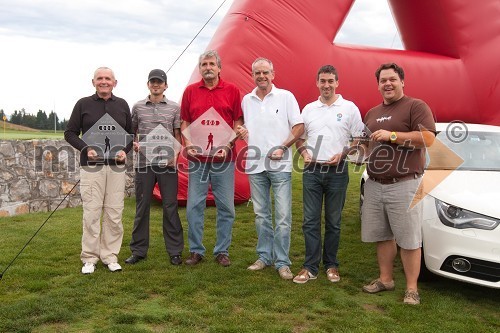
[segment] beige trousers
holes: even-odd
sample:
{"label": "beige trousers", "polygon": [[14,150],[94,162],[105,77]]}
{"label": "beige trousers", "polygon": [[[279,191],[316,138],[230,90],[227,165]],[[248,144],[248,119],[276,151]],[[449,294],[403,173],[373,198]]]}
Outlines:
{"label": "beige trousers", "polygon": [[110,166],[100,165],[98,166],[82,166],[80,170],[80,188],[83,206],[83,223],[82,246],[81,258],[82,262],[96,263],[100,260],[106,265],[118,261],[118,255],[122,244],[123,234],[122,216],[124,205],[125,175],[125,166]]}

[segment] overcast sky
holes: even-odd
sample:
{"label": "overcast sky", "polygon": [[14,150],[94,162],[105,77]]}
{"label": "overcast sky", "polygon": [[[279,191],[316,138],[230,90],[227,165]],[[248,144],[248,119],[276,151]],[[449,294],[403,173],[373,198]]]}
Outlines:
{"label": "overcast sky", "polygon": [[[40,109],[50,113],[54,108],[60,119],[69,118],[74,105],[79,98],[93,94],[95,90],[90,83],[96,67],[107,66],[114,70],[118,83],[114,91],[116,95],[126,99],[131,106],[138,100],[146,97],[148,93],[146,86],[148,72],[154,68],[168,69],[200,29],[224,0],[105,0],[0,0],[0,108],[8,115],[23,108],[29,113],[34,114]],[[391,48],[403,49],[386,0],[356,0],[335,42]],[[229,9],[234,0],[226,0],[222,7],[169,72],[167,97],[175,101],[179,100],[197,62],[199,54],[204,51],[221,20]]]}

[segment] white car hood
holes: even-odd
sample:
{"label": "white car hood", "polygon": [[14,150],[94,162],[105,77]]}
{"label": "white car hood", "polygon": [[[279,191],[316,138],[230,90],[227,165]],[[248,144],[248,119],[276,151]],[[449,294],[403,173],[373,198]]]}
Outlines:
{"label": "white car hood", "polygon": [[429,194],[434,197],[449,204],[481,214],[496,218],[500,218],[500,172],[496,171],[457,171],[455,170],[432,190]]}

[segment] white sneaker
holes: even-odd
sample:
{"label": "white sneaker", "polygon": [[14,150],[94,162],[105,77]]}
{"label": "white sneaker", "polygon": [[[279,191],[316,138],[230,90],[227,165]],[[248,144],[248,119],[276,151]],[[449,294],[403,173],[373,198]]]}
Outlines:
{"label": "white sneaker", "polygon": [[90,274],[94,273],[95,269],[96,269],[96,265],[92,263],[86,261],[82,267],[81,272],[83,274]]}
{"label": "white sneaker", "polygon": [[111,263],[107,265],[108,269],[112,272],[114,272],[121,271],[122,269],[122,268],[118,263],[114,262],[115,263]]}
{"label": "white sneaker", "polygon": [[288,266],[282,266],[278,271],[279,274],[282,279],[287,280],[291,280],[294,278],[293,274]]}
{"label": "white sneaker", "polygon": [[247,268],[248,270],[255,271],[261,270],[267,267],[267,265],[261,260],[259,259],[256,261],[251,265]]}

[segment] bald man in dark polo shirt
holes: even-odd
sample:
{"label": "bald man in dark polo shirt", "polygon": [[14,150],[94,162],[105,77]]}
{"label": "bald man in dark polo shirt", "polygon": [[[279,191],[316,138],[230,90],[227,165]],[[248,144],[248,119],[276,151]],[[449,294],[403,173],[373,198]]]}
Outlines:
{"label": "bald man in dark polo shirt", "polygon": [[131,133],[132,124],[130,110],[126,101],[112,94],[113,89],[117,83],[113,71],[106,67],[100,67],[95,71],[92,83],[96,90],[94,95],[82,98],[75,105],[64,134],[66,141],[81,152],[80,161],[80,189],[83,206],[83,229],[81,258],[83,265],[81,272],[85,274],[92,274],[96,268],[96,264],[100,259],[112,272],[121,271],[121,267],[118,263],[118,255],[121,247],[123,236],[122,214],[124,206],[125,176],[125,166],[126,154],[131,147],[126,147],[115,155],[102,159],[94,149],[90,147],[80,138],[80,134],[84,134],[90,129],[106,114],[112,117],[127,133]]}

